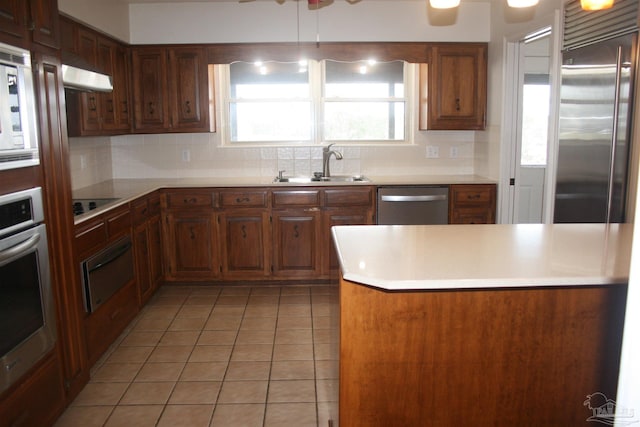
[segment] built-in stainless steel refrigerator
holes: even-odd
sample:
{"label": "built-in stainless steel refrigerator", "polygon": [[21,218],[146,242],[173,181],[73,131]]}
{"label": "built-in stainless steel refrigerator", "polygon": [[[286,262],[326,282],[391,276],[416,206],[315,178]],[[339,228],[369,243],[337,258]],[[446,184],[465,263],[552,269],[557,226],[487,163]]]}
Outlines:
{"label": "built-in stainless steel refrigerator", "polygon": [[635,71],[637,34],[633,33],[562,52],[563,54],[562,77],[560,96],[559,121],[559,145],[555,196],[554,223],[576,222],[581,223],[624,222],[631,129],[634,75]]}

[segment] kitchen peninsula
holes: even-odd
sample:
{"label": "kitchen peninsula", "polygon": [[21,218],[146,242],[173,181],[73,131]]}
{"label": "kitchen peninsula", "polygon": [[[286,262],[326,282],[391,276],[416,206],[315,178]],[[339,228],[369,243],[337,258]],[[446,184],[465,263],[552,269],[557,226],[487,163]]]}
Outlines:
{"label": "kitchen peninsula", "polygon": [[599,392],[615,400],[628,277],[632,230],[632,224],[568,224],[550,225],[343,226],[332,229],[342,271],[339,287],[339,310],[335,330],[335,359],[339,368],[339,409],[340,426],[385,426],[536,425],[555,426],[582,425],[592,413],[587,396]]}

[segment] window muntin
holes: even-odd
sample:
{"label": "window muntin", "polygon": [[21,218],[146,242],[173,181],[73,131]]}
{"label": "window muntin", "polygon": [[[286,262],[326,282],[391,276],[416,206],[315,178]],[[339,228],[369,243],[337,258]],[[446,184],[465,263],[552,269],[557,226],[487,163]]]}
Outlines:
{"label": "window muntin", "polygon": [[236,62],[228,66],[227,109],[228,143],[280,143],[284,144],[299,143],[321,144],[327,142],[356,143],[405,142],[408,123],[407,111],[405,62],[401,61],[377,63],[370,61],[344,62],[326,60],[321,62],[295,63],[267,62],[263,63]]}

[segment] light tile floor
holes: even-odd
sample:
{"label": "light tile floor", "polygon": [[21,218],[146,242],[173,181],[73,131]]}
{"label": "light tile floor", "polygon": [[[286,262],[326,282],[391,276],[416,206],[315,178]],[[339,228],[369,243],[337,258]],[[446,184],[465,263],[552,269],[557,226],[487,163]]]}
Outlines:
{"label": "light tile floor", "polygon": [[121,426],[222,427],[327,426],[332,397],[337,386],[335,363],[330,360],[329,328],[331,287],[314,285],[277,287],[166,286],[161,288],[93,369],[90,381],[57,422],[54,427],[112,427]]}

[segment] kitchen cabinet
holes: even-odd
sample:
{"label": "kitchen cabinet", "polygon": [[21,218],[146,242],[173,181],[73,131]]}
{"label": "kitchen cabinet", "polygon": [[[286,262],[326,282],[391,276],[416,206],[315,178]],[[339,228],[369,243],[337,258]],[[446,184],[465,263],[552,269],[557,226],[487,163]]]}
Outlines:
{"label": "kitchen cabinet", "polygon": [[221,210],[218,217],[221,248],[222,274],[225,279],[258,279],[267,277],[270,273],[270,251],[271,231],[268,204],[268,191],[261,189],[240,189],[236,190],[222,190],[219,197]]}
{"label": "kitchen cabinet", "polygon": [[132,49],[133,98],[134,106],[134,131],[142,133],[189,132],[210,132],[209,91],[209,69],[204,47],[138,47]]}
{"label": "kitchen cabinet", "polygon": [[475,184],[469,185],[458,184],[449,186],[449,224],[488,224],[495,223],[496,205],[496,188],[495,184]]}
{"label": "kitchen cabinet", "polygon": [[450,43],[448,44],[434,44],[429,47],[429,63],[420,65],[420,97],[419,126],[420,130],[484,130],[486,121],[487,87],[487,45],[483,43]]}
{"label": "kitchen cabinet", "polygon": [[63,55],[67,56],[71,66],[76,62],[81,62],[80,66],[88,67],[112,77],[113,92],[86,92],[66,91],[69,136],[117,135],[129,133],[131,129],[131,113],[129,97],[129,78],[130,62],[128,48],[123,44],[67,18],[63,18],[61,22]]}
{"label": "kitchen cabinet", "polygon": [[[84,314],[84,323],[87,357],[89,365],[93,365],[120,334],[137,313],[139,307],[136,289],[136,280],[131,280],[113,294],[93,312]],[[132,214],[128,205],[121,205],[77,226],[75,235],[76,265],[80,266],[83,261],[106,247],[110,243],[126,235],[131,235],[132,227]]]}
{"label": "kitchen cabinet", "polygon": [[58,9],[57,0],[0,0],[0,41],[9,44],[36,51],[38,45],[55,49],[59,47],[60,34],[59,36]]}
{"label": "kitchen cabinet", "polygon": [[33,374],[18,383],[16,387],[9,390],[10,392],[7,396],[0,399],[0,426],[47,426],[52,425],[65,406],[65,396],[59,358],[58,358],[56,350],[43,359]]}
{"label": "kitchen cabinet", "polygon": [[160,196],[155,193],[150,196],[132,203],[134,253],[136,268],[136,274],[138,289],[138,298],[139,306],[142,307],[150,298],[157,289],[162,279],[162,240],[160,210]]}
{"label": "kitchen cabinet", "polygon": [[274,190],[272,194],[273,254],[273,273],[275,277],[294,277],[317,278],[321,273],[322,230],[321,225],[321,190],[313,188],[307,189],[285,190]]}
{"label": "kitchen cabinet", "polygon": [[350,188],[346,189],[342,188],[328,189],[324,190],[323,233],[323,246],[322,250],[323,258],[323,275],[329,275],[338,271],[339,267],[338,259],[331,235],[331,227],[338,225],[358,225],[375,224],[375,193],[373,187],[366,187],[362,188]]}
{"label": "kitchen cabinet", "polygon": [[191,190],[183,191],[173,190],[163,195],[163,246],[165,253],[165,280],[169,281],[192,280],[196,279],[206,280],[218,277],[221,269],[220,263],[216,215],[213,209],[214,203],[214,192],[203,190],[199,191]]}

